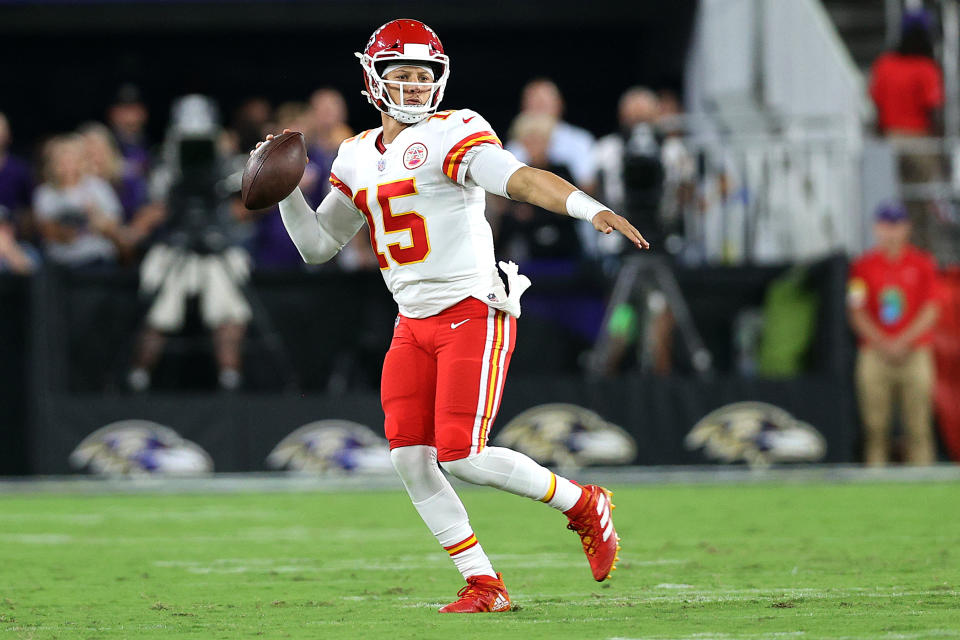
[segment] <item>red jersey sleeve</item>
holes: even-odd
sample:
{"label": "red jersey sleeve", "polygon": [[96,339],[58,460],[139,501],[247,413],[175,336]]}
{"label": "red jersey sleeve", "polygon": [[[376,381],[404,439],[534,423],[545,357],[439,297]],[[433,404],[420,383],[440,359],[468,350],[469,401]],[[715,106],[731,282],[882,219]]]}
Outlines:
{"label": "red jersey sleeve", "polygon": [[503,146],[489,123],[481,116],[474,111],[468,109],[451,112],[441,112],[432,117],[443,117],[446,126],[441,149],[443,155],[442,170],[449,179],[461,185],[465,184],[468,165],[472,155],[471,151],[485,145]]}

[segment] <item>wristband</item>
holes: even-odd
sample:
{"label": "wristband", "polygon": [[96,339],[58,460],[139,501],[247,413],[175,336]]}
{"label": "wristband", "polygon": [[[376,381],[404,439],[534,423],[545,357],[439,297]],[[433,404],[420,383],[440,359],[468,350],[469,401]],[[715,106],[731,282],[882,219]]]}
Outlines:
{"label": "wristband", "polygon": [[609,208],[580,190],[576,190],[569,195],[566,201],[566,206],[567,212],[570,217],[591,221],[596,214],[602,211],[609,210]]}

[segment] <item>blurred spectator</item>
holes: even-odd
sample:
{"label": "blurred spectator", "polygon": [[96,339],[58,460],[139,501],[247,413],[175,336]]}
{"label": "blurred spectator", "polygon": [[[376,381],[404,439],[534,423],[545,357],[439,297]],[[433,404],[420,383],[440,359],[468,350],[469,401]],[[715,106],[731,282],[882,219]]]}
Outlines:
{"label": "blurred spectator", "polygon": [[[550,79],[540,78],[531,81],[524,87],[521,102],[521,114],[540,114],[549,116],[556,121],[551,134],[547,151],[548,160],[555,165],[568,167],[573,183],[585,191],[592,192],[594,188],[595,174],[596,169],[592,151],[594,143],[594,136],[585,129],[574,126],[562,120],[564,105],[562,97],[556,84]],[[506,147],[522,161],[529,162],[526,152],[519,140],[511,139]]]}
{"label": "blurred spectator", "polygon": [[31,172],[27,162],[9,152],[9,148],[12,141],[10,125],[4,113],[0,112],[0,206],[5,207],[8,213],[8,224],[16,224],[20,216],[24,215],[30,205],[33,183]]}
{"label": "blurred spectator", "polygon": [[[543,260],[575,260],[581,257],[580,243],[575,224],[577,220],[564,216],[560,216],[526,203],[511,202],[499,223],[497,233],[497,253],[507,259],[516,261]],[[553,116],[540,113],[521,113],[515,120],[510,130],[511,139],[517,141],[530,166],[550,171],[565,179],[570,180],[570,172],[567,167],[551,161],[548,148],[557,122]]]}
{"label": "blurred spectator", "polygon": [[[347,107],[341,93],[333,88],[326,87],[317,90],[311,95],[309,104],[308,123],[304,131],[308,138],[308,155],[310,160],[300,186],[307,200],[316,207],[330,189],[329,179],[330,171],[340,145],[344,140],[352,136],[353,132],[347,123]],[[345,271],[379,270],[379,266],[366,234],[359,233],[336,256],[336,266]]]}
{"label": "blurred spectator", "polygon": [[[548,145],[547,154],[550,164],[567,167],[566,176],[579,188],[589,193],[595,192],[595,175],[596,169],[593,154],[594,136],[586,130],[562,121],[564,102],[557,86],[553,81],[545,78],[531,80],[524,88],[521,100],[521,114],[539,114],[551,117],[555,122]],[[579,236],[583,253],[592,257],[597,255],[599,238],[589,221],[578,221],[575,227]],[[529,157],[523,145],[518,140],[509,140],[506,148],[514,153],[521,161],[529,162]]]}
{"label": "blurred spectator", "polygon": [[143,102],[138,88],[130,83],[119,88],[115,102],[108,108],[107,117],[109,126],[115,138],[124,161],[123,174],[138,176],[145,179],[149,174],[151,167],[151,161],[149,147],[145,132],[149,114]]}
{"label": "blurred spectator", "polygon": [[113,137],[107,127],[98,123],[88,123],[80,128],[80,134],[83,141],[87,173],[102,179],[112,187],[123,209],[119,238],[119,247],[121,258],[132,259],[142,252],[145,244],[162,220],[162,210],[148,202],[148,185],[146,179],[136,173],[125,171],[125,164]]}
{"label": "blurred spectator", "polygon": [[86,163],[86,172],[100,178],[110,184],[121,204],[124,222],[130,222],[138,211],[147,201],[147,180],[137,173],[123,171],[125,164],[113,137],[107,127],[98,123],[88,123],[80,128],[79,132],[82,138],[84,147],[84,159]]}
{"label": "blurred spectator", "polygon": [[0,111],[0,273],[8,271],[21,274],[31,273],[39,261],[37,253],[28,245],[18,242],[18,230],[21,229],[27,215],[33,189],[33,182],[28,163],[8,152],[12,139],[9,123],[5,115]]}
{"label": "blurred spectator", "polygon": [[118,248],[124,244],[120,228],[122,209],[119,201],[108,183],[97,177],[85,174],[83,159],[84,148],[82,138],[76,135],[67,135],[51,139],[44,148],[44,182],[35,190],[33,206],[48,257],[52,262],[73,268],[79,268],[114,263]]}
{"label": "blurred spectator", "polygon": [[311,96],[303,130],[307,138],[308,155],[310,161],[300,186],[306,198],[313,206],[317,206],[329,190],[329,176],[332,163],[337,154],[340,143],[354,134],[346,123],[347,115],[346,104],[340,92],[331,88],[323,88],[314,92]]}
{"label": "blurred spectator", "polygon": [[[259,270],[299,270],[304,268],[304,261],[283,225],[278,206],[274,206],[266,210],[257,212],[248,212],[240,217],[252,222],[254,226],[253,236],[249,243],[255,268]],[[276,110],[276,124],[269,126],[271,132],[278,133],[286,128],[296,131],[303,131],[309,119],[309,108],[305,103],[295,102],[281,104]]]}
{"label": "blurred spectator", "polygon": [[683,138],[685,132],[683,114],[676,96],[668,91],[660,91],[659,96],[659,111],[657,121],[657,127],[662,137],[661,156],[664,173],[663,193],[660,205],[661,220],[667,233],[664,249],[670,254],[679,254],[683,249],[687,259],[693,259],[689,237],[694,230],[686,227],[688,212],[692,211],[696,200],[697,178],[697,168],[696,159],[687,146]]}
{"label": "blurred spectator", "polygon": [[[939,129],[944,98],[942,72],[934,59],[928,12],[908,12],[904,17],[901,41],[895,50],[884,53],[874,63],[871,71],[870,92],[877,109],[877,124],[879,132],[889,138],[899,153],[898,158],[901,184],[920,184],[939,180],[941,157],[934,151],[920,152],[910,143],[918,138],[936,135]],[[930,250],[934,243],[933,217],[929,211],[930,203],[910,197],[907,202],[914,229],[914,243],[924,249]]]}
{"label": "blurred spectator", "polygon": [[23,275],[31,273],[39,263],[39,256],[30,246],[17,241],[11,211],[6,207],[0,204],[0,273],[10,272]]}
{"label": "blurred spectator", "polygon": [[659,119],[660,123],[670,129],[676,129],[682,124],[678,121],[683,117],[683,108],[677,94],[668,89],[662,89],[657,92],[658,103]]}
{"label": "blurred spectator", "polygon": [[269,101],[261,97],[256,97],[245,100],[234,112],[232,127],[238,138],[237,143],[238,149],[245,153],[254,148],[257,142],[263,139],[266,134],[271,132],[267,130],[272,118],[272,107]]}
{"label": "blurred spectator", "polygon": [[935,265],[930,255],[908,244],[910,225],[906,209],[898,203],[884,204],[878,209],[875,226],[876,246],[851,265],[848,293],[849,320],[859,342],[856,370],[856,383],[865,431],[865,462],[870,465],[885,465],[890,455],[889,433],[892,408],[898,401],[906,440],[905,457],[910,464],[932,464],[935,458],[931,419],[932,395],[935,373],[931,345],[932,333],[939,311],[935,295]]}

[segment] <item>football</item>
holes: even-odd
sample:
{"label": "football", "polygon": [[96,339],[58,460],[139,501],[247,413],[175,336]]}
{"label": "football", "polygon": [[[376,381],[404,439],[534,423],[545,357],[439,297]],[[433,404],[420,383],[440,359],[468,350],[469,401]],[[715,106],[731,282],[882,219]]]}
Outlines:
{"label": "football", "polygon": [[307,161],[306,151],[303,134],[299,132],[289,132],[277,136],[261,145],[249,159],[243,171],[241,197],[247,209],[255,210],[271,207],[290,194],[298,185],[303,175]]}

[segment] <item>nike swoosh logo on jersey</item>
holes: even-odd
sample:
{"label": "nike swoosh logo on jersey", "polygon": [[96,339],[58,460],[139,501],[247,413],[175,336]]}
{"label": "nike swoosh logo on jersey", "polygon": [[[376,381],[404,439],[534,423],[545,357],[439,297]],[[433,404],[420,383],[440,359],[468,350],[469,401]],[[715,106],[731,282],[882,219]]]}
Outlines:
{"label": "nike swoosh logo on jersey", "polygon": [[471,319],[467,319],[457,323],[451,323],[450,327],[452,328],[450,329],[455,329],[469,321]]}
{"label": "nike swoosh logo on jersey", "polygon": [[463,118],[463,123],[469,123],[470,121],[471,120],[477,116],[472,116],[468,118]]}

